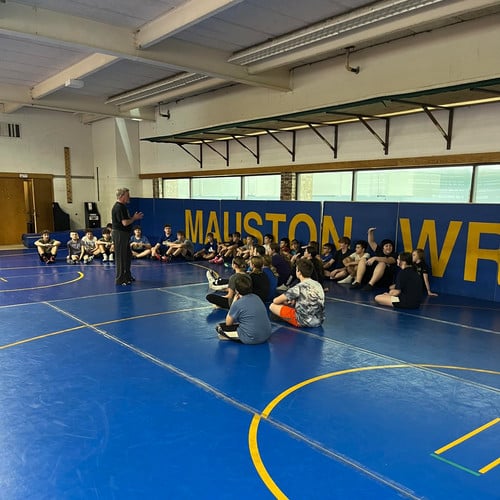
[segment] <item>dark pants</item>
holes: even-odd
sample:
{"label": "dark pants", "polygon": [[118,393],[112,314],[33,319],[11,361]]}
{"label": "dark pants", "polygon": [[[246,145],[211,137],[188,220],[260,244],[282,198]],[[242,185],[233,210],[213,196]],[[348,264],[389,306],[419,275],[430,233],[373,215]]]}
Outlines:
{"label": "dark pants", "polygon": [[211,293],[206,296],[206,300],[211,303],[219,307],[224,309],[228,309],[230,308],[230,304],[228,299],[216,293]]}
{"label": "dark pants", "polygon": [[132,256],[130,246],[130,235],[128,231],[113,230],[112,234],[115,247],[115,255],[116,277],[116,284],[121,284],[130,281],[132,277],[131,272],[131,262]]}
{"label": "dark pants", "polygon": [[241,341],[238,336],[237,331],[238,324],[228,325],[225,323],[219,323],[216,328],[217,334],[221,335],[229,340],[237,342],[241,342]]}

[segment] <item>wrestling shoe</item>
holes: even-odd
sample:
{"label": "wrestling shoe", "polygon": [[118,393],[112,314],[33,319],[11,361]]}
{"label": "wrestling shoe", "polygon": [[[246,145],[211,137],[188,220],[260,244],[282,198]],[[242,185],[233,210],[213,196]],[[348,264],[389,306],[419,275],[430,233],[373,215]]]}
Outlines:
{"label": "wrestling shoe", "polygon": [[349,275],[345,278],[341,280],[340,280],[336,283],[343,284],[351,284],[353,281],[353,277]]}

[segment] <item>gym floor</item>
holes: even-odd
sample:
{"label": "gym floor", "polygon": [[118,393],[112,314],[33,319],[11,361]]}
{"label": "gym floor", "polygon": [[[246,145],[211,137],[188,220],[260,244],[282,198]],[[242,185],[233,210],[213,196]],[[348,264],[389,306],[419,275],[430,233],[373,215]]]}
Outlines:
{"label": "gym floor", "polygon": [[[186,498],[397,499],[500,499],[500,304],[453,296],[429,297],[418,311],[397,311],[375,305],[372,294],[332,283],[327,294],[327,319],[321,329],[298,329],[276,322],[269,343],[253,346],[218,341],[214,328],[227,314],[204,301],[208,290],[204,263],[133,262],[134,285],[116,288],[112,263],[67,265],[63,251],[54,265],[40,264],[34,249],[0,251],[0,499],[179,499]],[[215,269],[227,276],[230,271],[219,266]]]}

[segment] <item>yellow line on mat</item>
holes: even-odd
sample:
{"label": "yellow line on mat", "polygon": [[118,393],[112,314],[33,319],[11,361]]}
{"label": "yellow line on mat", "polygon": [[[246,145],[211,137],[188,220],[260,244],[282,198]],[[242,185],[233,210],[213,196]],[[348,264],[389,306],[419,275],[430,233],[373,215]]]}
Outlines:
{"label": "yellow line on mat", "polygon": [[487,472],[492,469],[498,465],[500,465],[500,457],[490,463],[479,470],[480,473],[483,474]]}
{"label": "yellow line on mat", "polygon": [[84,324],[74,327],[29,338],[24,339],[8,344],[0,345],[0,350],[2,350],[19,345],[25,344],[31,342],[66,333],[85,328],[95,328],[121,322],[153,317],[162,315],[171,314],[182,312],[189,312],[189,311],[206,309],[212,306],[204,306],[201,307],[168,311],[163,311],[156,313],[152,313],[129,317],[115,319],[93,324]]}
{"label": "yellow line on mat", "polygon": [[480,427],[470,432],[450,443],[435,451],[434,453],[438,455],[448,450],[461,443],[483,431],[499,422],[500,422],[500,418],[496,418]]}
{"label": "yellow line on mat", "polygon": [[31,287],[14,289],[0,290],[0,293],[11,292],[23,291],[30,290],[35,290],[48,288],[58,286],[69,284],[78,281],[84,277],[84,273],[80,272],[77,273],[77,278],[68,281],[46,285],[39,286],[35,287]]}

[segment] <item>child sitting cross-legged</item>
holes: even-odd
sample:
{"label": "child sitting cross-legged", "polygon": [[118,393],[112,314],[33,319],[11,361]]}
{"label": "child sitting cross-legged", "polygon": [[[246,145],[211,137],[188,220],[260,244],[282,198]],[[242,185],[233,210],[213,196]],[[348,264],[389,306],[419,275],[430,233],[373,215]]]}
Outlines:
{"label": "child sitting cross-legged", "polygon": [[251,277],[243,273],[237,273],[234,280],[235,292],[234,297],[224,323],[218,324],[216,328],[217,333],[220,340],[230,340],[248,344],[258,344],[266,342],[272,334],[270,321],[264,304],[260,298],[252,292],[252,282]]}

